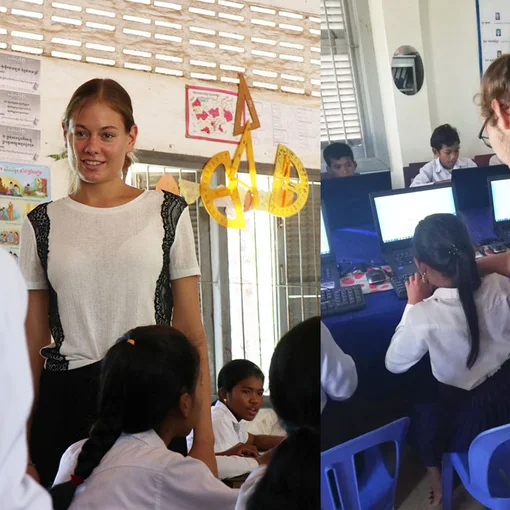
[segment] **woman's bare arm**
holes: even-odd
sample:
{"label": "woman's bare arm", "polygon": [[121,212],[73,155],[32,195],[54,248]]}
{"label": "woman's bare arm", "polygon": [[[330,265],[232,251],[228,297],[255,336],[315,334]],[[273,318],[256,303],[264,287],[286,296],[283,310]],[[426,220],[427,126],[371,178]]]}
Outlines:
{"label": "woman's bare arm", "polygon": [[200,369],[201,377],[197,391],[201,391],[202,406],[197,424],[194,431],[193,442],[189,455],[202,461],[210,468],[214,475],[218,476],[217,464],[214,452],[214,438],[212,426],[210,404],[211,396],[207,341],[203,327],[199,303],[198,282],[198,276],[191,276],[172,281],[172,288],[174,307],[172,325],[188,337],[198,349],[200,356]]}

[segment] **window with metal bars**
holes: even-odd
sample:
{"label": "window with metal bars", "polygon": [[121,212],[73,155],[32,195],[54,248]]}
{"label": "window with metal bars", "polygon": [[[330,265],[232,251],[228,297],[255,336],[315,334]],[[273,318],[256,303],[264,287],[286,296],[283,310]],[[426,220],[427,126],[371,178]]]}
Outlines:
{"label": "window with metal bars", "polygon": [[348,142],[351,146],[364,148],[365,143],[360,104],[360,98],[355,69],[355,45],[349,25],[347,5],[344,0],[321,0],[321,141],[324,145],[334,142]]}
{"label": "window with metal bars", "polygon": [[[201,269],[200,298],[204,327],[208,341],[212,388],[216,388],[216,375],[223,363],[231,359],[246,358],[258,364],[267,375],[274,348],[280,337],[293,326],[308,318],[319,314],[319,300],[318,285],[320,269],[319,247],[320,239],[317,229],[320,211],[320,183],[317,171],[310,175],[309,197],[305,206],[297,215],[283,219],[258,210],[246,213],[246,226],[243,230],[219,228],[226,246],[214,246],[218,241],[214,234],[215,224],[199,200],[190,206],[190,214],[195,234],[197,254]],[[127,178],[129,183],[142,189],[154,189],[162,175],[170,172],[178,183],[180,178],[199,183],[201,175],[200,170],[161,165],[143,164],[132,165]],[[271,191],[272,175],[257,175],[257,185],[260,190]],[[213,267],[221,266],[226,270],[214,272]],[[215,323],[221,317],[222,329]],[[224,328],[225,338],[219,331]]]}

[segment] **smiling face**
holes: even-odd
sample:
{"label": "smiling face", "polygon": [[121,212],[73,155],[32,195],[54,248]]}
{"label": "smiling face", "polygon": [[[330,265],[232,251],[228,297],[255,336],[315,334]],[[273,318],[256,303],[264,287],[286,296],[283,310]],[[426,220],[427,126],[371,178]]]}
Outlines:
{"label": "smiling face", "polygon": [[121,173],[125,162],[126,155],[134,149],[137,133],[136,124],[127,133],[122,116],[106,103],[95,100],[89,100],[76,110],[69,123],[68,129],[64,128],[64,134],[67,144],[69,162],[81,181],[92,184],[107,182],[121,177]]}
{"label": "smiling face", "polygon": [[255,418],[262,404],[263,398],[263,380],[255,376],[251,376],[243,380],[233,387],[231,392],[227,394],[224,390],[220,390],[220,397],[222,400],[226,399],[226,405],[238,420],[245,419],[243,420],[251,421]]}

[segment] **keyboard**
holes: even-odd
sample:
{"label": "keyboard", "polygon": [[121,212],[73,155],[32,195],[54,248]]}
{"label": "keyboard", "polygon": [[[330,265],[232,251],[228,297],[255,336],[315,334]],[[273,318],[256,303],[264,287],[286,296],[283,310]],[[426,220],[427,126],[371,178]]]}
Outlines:
{"label": "keyboard", "polygon": [[346,313],[365,308],[365,301],[361,285],[354,285],[349,287],[337,289],[321,289],[321,316]]}

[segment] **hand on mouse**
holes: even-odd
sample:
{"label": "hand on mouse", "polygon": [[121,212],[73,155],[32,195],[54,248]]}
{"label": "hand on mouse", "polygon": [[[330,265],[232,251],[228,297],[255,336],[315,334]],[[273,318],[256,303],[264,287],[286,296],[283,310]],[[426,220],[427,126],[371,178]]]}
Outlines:
{"label": "hand on mouse", "polygon": [[431,285],[426,278],[422,280],[422,276],[418,273],[414,273],[405,283],[406,288],[408,297],[408,304],[413,305],[418,303],[431,296],[433,289]]}

